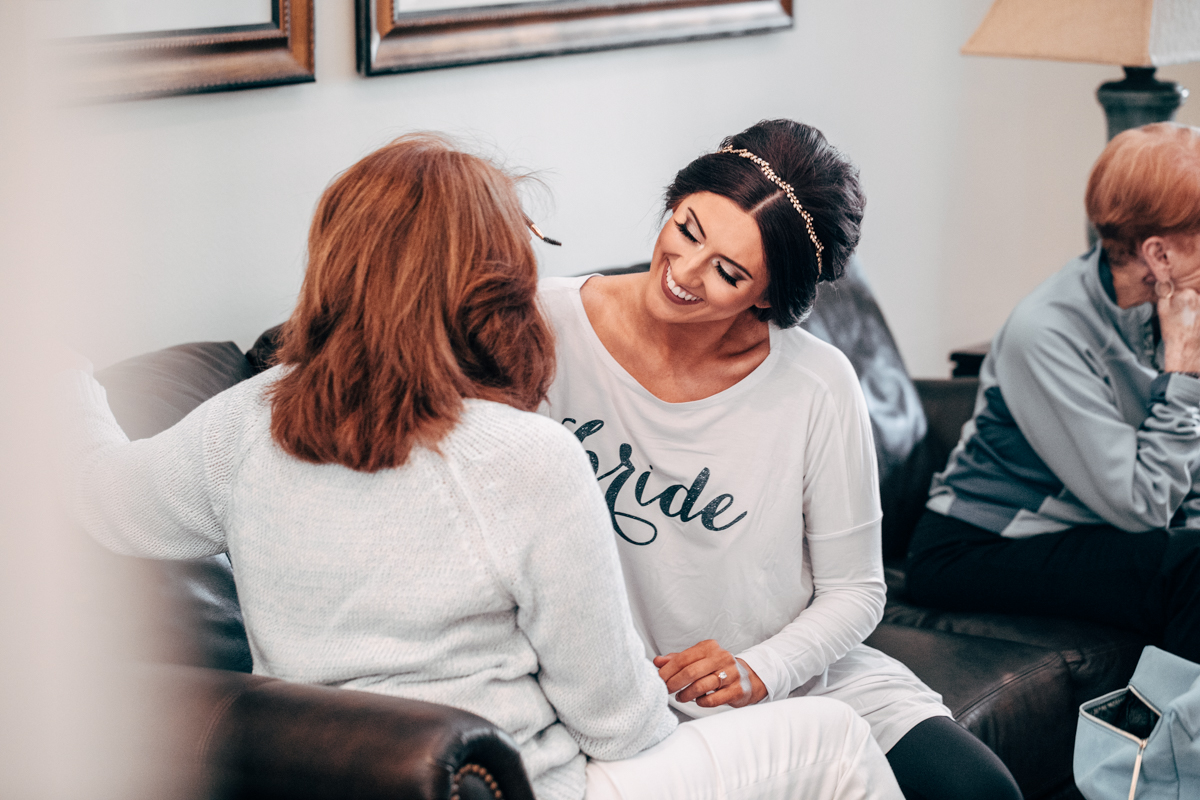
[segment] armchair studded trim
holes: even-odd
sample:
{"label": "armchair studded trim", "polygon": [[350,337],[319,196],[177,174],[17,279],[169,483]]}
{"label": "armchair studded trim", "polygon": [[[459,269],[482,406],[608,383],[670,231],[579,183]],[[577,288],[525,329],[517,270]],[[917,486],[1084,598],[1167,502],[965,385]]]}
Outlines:
{"label": "armchair studded trim", "polygon": [[456,772],[452,783],[451,800],[469,800],[463,784],[475,777],[482,781],[495,800],[503,800],[503,793],[494,777],[483,767],[477,764],[466,764]]}

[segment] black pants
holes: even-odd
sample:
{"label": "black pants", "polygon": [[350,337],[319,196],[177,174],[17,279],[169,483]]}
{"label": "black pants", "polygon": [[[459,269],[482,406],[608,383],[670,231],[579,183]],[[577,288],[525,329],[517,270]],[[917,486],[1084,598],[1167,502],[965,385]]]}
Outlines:
{"label": "black pants", "polygon": [[1112,625],[1143,634],[1167,651],[1200,663],[1200,531],[1177,529],[1130,533],[1108,526],[1086,526],[1014,540],[934,512],[926,511],[913,532],[907,574],[907,590],[917,604],[957,611],[1008,613],[1067,617]]}
{"label": "black pants", "polygon": [[923,720],[898,741],[886,755],[906,800],[1022,800],[1022,794],[1008,769],[987,746],[949,718],[944,716]]}

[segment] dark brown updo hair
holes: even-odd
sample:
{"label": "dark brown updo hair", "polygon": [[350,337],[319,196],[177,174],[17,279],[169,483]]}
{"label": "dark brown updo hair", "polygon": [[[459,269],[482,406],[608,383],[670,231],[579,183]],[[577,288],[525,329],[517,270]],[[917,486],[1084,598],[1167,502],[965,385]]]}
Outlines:
{"label": "dark brown updo hair", "polygon": [[811,308],[819,282],[839,279],[858,242],[865,203],[856,167],[815,128],[790,120],[764,120],[740,133],[722,140],[721,148],[745,149],[769,163],[775,174],[792,186],[797,200],[812,217],[815,232],[823,247],[821,267],[804,221],[782,189],[766,178],[759,166],[737,154],[716,152],[701,156],[679,171],[665,193],[666,213],[671,213],[686,196],[708,191],[731,200],[755,219],[761,235],[768,278],[767,298],[771,307],[755,310],[759,318],[785,328],[799,324]]}

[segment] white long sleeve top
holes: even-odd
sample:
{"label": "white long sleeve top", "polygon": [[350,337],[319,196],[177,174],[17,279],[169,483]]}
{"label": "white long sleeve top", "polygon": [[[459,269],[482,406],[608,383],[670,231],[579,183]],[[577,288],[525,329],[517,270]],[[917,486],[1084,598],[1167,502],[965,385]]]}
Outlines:
{"label": "white long sleeve top", "polygon": [[403,467],[370,473],[300,461],[282,451],[270,437],[270,408],[264,394],[280,374],[276,367],[209,400],[172,428],[150,439],[129,443],[108,408],[103,388],[83,372],[72,373],[71,392],[76,404],[74,512],[87,531],[116,551],[154,558],[193,558],[229,550],[256,673],[294,681],[369,691],[447,704],[484,716],[514,736],[539,800],[580,800],[585,793],[584,755],[606,760],[626,758],[663,739],[677,724],[666,703],[666,691],[634,631],[606,511],[585,455],[571,434],[542,417],[486,401],[467,401],[461,421],[440,443],[441,455],[418,447]]}
{"label": "white long sleeve top", "polygon": [[[746,662],[764,682],[771,700],[784,698],[859,645],[881,620],[885,599],[880,538],[882,520],[875,455],[867,408],[854,370],[842,352],[800,329],[770,328],[770,353],[760,366],[734,386],[700,401],[665,403],[641,386],[607,351],[588,320],[578,291],[587,278],[551,278],[541,281],[539,298],[556,331],[559,367],[543,411],[581,439],[605,495],[637,627],[652,654],[674,653],[710,638]],[[689,702],[680,710],[697,717],[709,712]]]}

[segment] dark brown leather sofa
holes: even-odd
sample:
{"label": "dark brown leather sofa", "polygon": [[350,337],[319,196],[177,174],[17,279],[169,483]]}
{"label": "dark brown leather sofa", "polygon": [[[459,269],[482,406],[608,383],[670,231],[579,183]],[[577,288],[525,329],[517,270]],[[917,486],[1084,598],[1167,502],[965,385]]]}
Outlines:
{"label": "dark brown leather sofa", "polygon": [[[1057,619],[941,612],[906,603],[903,564],[908,538],[923,508],[930,476],[942,466],[974,404],[974,379],[911,380],[858,265],[853,263],[845,279],[823,287],[805,328],[843,350],[857,369],[871,414],[879,460],[889,594],[884,620],[867,642],[903,661],[942,695],[960,723],[989,745],[1008,765],[1029,800],[1079,798],[1071,779],[1071,759],[1078,704],[1126,684],[1145,642],[1116,629]],[[250,675],[250,657],[228,558],[219,556],[198,561],[150,564],[167,616],[166,626],[155,632],[176,664],[148,667],[147,682],[166,695],[189,699],[201,721],[188,745],[191,759],[200,759],[211,798],[349,798],[532,799],[513,740],[485,720],[452,708],[358,692],[294,684]],[[267,331],[246,355],[231,342],[187,344],[130,359],[98,373],[115,415],[132,439],[168,428],[205,399],[267,367],[273,350],[273,331]]]}

